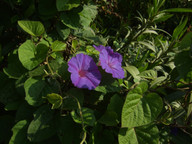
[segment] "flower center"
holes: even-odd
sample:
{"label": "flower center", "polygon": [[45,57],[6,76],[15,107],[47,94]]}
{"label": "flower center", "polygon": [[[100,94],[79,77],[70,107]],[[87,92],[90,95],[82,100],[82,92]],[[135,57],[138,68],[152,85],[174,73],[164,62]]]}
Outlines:
{"label": "flower center", "polygon": [[108,62],[108,66],[111,68],[113,68],[113,65],[115,64]]}
{"label": "flower center", "polygon": [[86,75],[86,71],[82,70],[79,71],[79,76],[81,77],[85,77]]}

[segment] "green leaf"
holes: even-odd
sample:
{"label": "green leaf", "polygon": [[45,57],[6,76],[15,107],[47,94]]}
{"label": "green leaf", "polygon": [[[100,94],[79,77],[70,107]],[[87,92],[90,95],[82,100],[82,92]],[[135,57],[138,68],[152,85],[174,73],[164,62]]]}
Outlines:
{"label": "green leaf", "polygon": [[78,13],[80,16],[80,24],[84,27],[88,27],[92,21],[96,18],[97,12],[97,6],[93,5],[85,5],[84,4],[83,9],[80,13]]}
{"label": "green leaf", "polygon": [[187,118],[189,118],[192,114],[192,94],[191,92],[189,100],[189,104],[187,112]]}
{"label": "green leaf", "polygon": [[164,10],[162,11],[166,12],[183,12],[181,13],[186,12],[188,12],[186,13],[192,12],[192,9],[188,8],[173,8]]}
{"label": "green leaf", "polygon": [[120,129],[118,137],[119,143],[120,144],[157,144],[159,140],[159,131],[157,127],[153,125],[149,126],[147,126],[135,128],[124,128]]}
{"label": "green leaf", "polygon": [[192,62],[192,57],[190,55],[190,50],[186,51],[183,51],[179,53],[175,56],[174,62],[179,73],[179,75],[183,78],[185,78],[188,72],[192,71],[192,65],[191,60]]}
{"label": "green leaf", "polygon": [[56,60],[52,60],[50,63],[50,65],[54,72],[58,73],[64,80],[68,80],[70,77],[70,73],[68,71],[68,65],[66,61],[57,59]]}
{"label": "green leaf", "polygon": [[80,23],[80,16],[77,14],[82,10],[80,9],[74,9],[76,10],[72,10],[69,12],[61,13],[60,18],[62,23],[68,27],[72,29],[77,29],[81,27],[82,27]]}
{"label": "green leaf", "polygon": [[71,9],[79,6],[80,4],[80,0],[57,0],[56,3],[57,9],[58,11],[62,11],[71,10]]}
{"label": "green leaf", "polygon": [[60,24],[56,24],[56,29],[58,33],[63,40],[67,39],[70,33],[70,28],[67,27],[61,23],[62,24],[58,23]]}
{"label": "green leaf", "polygon": [[141,76],[139,77],[147,79],[152,79],[152,80],[156,78],[157,78],[157,72],[153,70],[147,70],[142,72],[137,76]]}
{"label": "green leaf", "polygon": [[106,125],[107,126],[115,126],[119,123],[117,113],[112,111],[106,111],[104,114],[98,121],[99,122]]}
{"label": "green leaf", "polygon": [[122,109],[123,105],[123,101],[121,97],[118,95],[116,94],[112,96],[108,105],[107,108],[108,111],[112,111],[117,113],[118,117],[121,116]]}
{"label": "green leaf", "polygon": [[62,13],[60,19],[61,17],[61,22],[70,28],[75,29],[77,29],[83,27],[88,27],[90,24],[95,18],[97,14],[97,10],[96,9],[97,7],[93,5],[84,5],[82,11],[82,8],[77,8],[73,10],[72,10],[69,12]]}
{"label": "green leaf", "polygon": [[154,46],[152,43],[148,43],[151,41],[147,42],[143,41],[138,41],[138,43],[143,45],[147,47],[154,52],[156,52],[155,44]]}
{"label": "green leaf", "polygon": [[44,70],[46,69],[45,65],[40,65],[42,66],[39,66],[31,71],[29,71],[29,76],[32,77],[41,76],[45,75],[45,71]]}
{"label": "green leaf", "polygon": [[57,41],[54,41],[51,47],[52,49],[52,51],[64,51],[66,48],[66,44],[60,41],[56,40]]}
{"label": "green leaf", "polygon": [[49,1],[45,0],[42,0],[38,1],[38,7],[39,17],[40,15],[41,19],[46,19],[44,20],[51,18],[55,16],[57,12],[56,4],[55,0],[47,0]]}
{"label": "green leaf", "polygon": [[186,17],[184,21],[181,20],[179,25],[175,28],[173,32],[172,39],[179,39],[181,36],[181,34],[187,23],[188,19],[188,17]]}
{"label": "green leaf", "polygon": [[153,20],[153,21],[158,22],[160,22],[165,21],[173,16],[173,14],[163,13],[161,11],[161,13],[155,16]]}
{"label": "green leaf", "polygon": [[17,79],[26,72],[26,70],[22,65],[18,58],[18,56],[17,51],[14,51],[10,53],[8,57],[8,65],[7,67],[3,69],[4,73],[10,77],[8,78],[12,78]]}
{"label": "green leaf", "polygon": [[74,138],[75,124],[70,116],[60,116],[57,122],[57,133],[62,144],[72,144]]}
{"label": "green leaf", "polygon": [[[94,126],[94,125],[96,121],[94,114],[94,111],[88,108],[82,108],[81,111],[82,111],[83,123],[90,126]],[[80,111],[78,109],[77,112],[73,111],[72,110],[71,115],[73,119],[76,123],[82,123],[82,120],[80,115]]]}
{"label": "green leaf", "polygon": [[122,112],[122,127],[128,127],[130,128],[138,126],[146,125],[154,121],[160,113],[162,109],[163,105],[163,103],[161,97],[158,95],[154,93],[150,93],[146,95],[143,95],[135,93],[130,93],[132,94],[128,94],[125,101]]}
{"label": "green leaf", "polygon": [[24,102],[20,104],[19,108],[17,110],[15,118],[15,122],[16,120],[17,122],[25,119],[28,120],[29,119],[33,119],[33,114],[36,109],[35,108],[35,107],[30,106],[25,100]]}
{"label": "green leaf", "polygon": [[105,45],[107,41],[107,38],[103,38],[103,36],[101,35],[97,36],[99,35],[96,35],[92,28],[88,27],[84,27],[81,29],[75,29],[73,34],[78,37],[82,38],[86,40],[89,40],[94,41],[92,42],[98,45]]}
{"label": "green leaf", "polygon": [[152,87],[162,83],[163,81],[167,79],[167,77],[165,76],[162,76],[158,77],[152,81],[150,87]]}
{"label": "green leaf", "polygon": [[3,108],[7,111],[14,110],[17,110],[19,106],[21,103],[21,101],[12,101],[14,102],[10,102]]}
{"label": "green leaf", "polygon": [[56,133],[56,131],[53,120],[53,111],[51,111],[48,105],[45,105],[41,107],[34,113],[34,118],[31,122],[28,128],[27,135],[28,135],[28,139],[33,142],[39,142],[48,138],[52,136]]}
{"label": "green leaf", "polygon": [[45,81],[39,79],[35,79],[30,77],[29,80],[28,78],[24,84],[24,87],[26,95],[25,99],[30,105],[34,106],[38,106],[42,104],[43,102],[43,97],[46,97],[48,93],[51,93],[51,88],[47,85]]}
{"label": "green leaf", "polygon": [[119,95],[116,94],[112,96],[110,100],[110,103],[108,104],[106,112],[102,116],[98,121],[99,122],[106,125],[107,126],[114,126],[118,124],[120,120],[122,108],[123,106],[123,101]]}
{"label": "green leaf", "polygon": [[19,58],[19,59],[23,65],[26,69],[31,70],[37,66],[42,62],[45,60],[47,54],[48,48],[46,45],[42,44],[41,43],[36,46],[35,45],[32,41],[28,40],[20,46],[18,50]]}
{"label": "green leaf", "polygon": [[188,32],[182,39],[180,44],[179,47],[180,50],[189,50],[191,48],[192,42],[192,32]]}
{"label": "green leaf", "polygon": [[60,95],[53,93],[52,94],[48,94],[47,97],[47,98],[50,104],[51,102],[52,105],[52,109],[56,109],[60,107],[62,103],[62,97]]}
{"label": "green leaf", "polygon": [[135,82],[140,81],[140,77],[138,76],[140,73],[138,69],[134,66],[126,66],[124,69],[128,71],[133,77]]}
{"label": "green leaf", "polygon": [[145,81],[141,81],[137,86],[137,87],[130,91],[129,94],[135,94],[133,93],[141,94],[141,95],[145,93],[146,91],[147,93],[148,87],[148,83]]}
{"label": "green leaf", "polygon": [[33,36],[39,36],[43,34],[45,30],[43,24],[41,22],[37,21],[30,21],[20,20],[22,21],[18,21],[18,24],[24,31]]}
{"label": "green leaf", "polygon": [[82,90],[80,89],[75,88],[71,88],[68,92],[67,90],[67,94],[68,96],[63,98],[63,109],[72,110],[77,109],[78,107],[77,101],[74,99],[76,98],[80,104],[81,105],[83,105],[84,98],[84,94]]}
{"label": "green leaf", "polygon": [[9,142],[9,144],[25,144],[29,143],[27,139],[27,135],[26,134],[29,123],[25,120],[24,120],[17,122],[12,129],[13,133],[13,134]]}
{"label": "green leaf", "polygon": [[86,52],[89,54],[92,54],[99,55],[99,51],[98,51],[92,46],[87,46],[86,48]]}

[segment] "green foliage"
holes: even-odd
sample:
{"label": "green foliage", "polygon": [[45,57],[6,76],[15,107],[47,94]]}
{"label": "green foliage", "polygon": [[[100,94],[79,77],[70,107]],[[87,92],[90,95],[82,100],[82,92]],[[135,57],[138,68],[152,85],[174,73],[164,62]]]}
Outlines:
{"label": "green foliage", "polygon": [[[146,2],[142,0],[135,1],[131,0],[49,0],[1,0],[0,5],[0,106],[0,143],[19,144],[104,144],[169,144],[191,143],[192,109],[192,36],[191,1],[181,0],[177,1],[155,0]],[[97,65],[102,77],[99,85],[93,90],[76,88],[71,81],[70,74],[68,70],[68,61],[78,53],[83,53],[92,57]],[[114,52],[122,54],[122,64],[125,74],[125,79],[116,79],[102,69],[98,52],[92,45],[111,46]]]}

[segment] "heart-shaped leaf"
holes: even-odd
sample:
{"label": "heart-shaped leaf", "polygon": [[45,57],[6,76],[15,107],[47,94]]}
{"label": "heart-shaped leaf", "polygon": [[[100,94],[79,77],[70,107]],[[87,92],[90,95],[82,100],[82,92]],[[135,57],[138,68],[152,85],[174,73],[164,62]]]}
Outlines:
{"label": "heart-shaped leaf", "polygon": [[122,127],[128,127],[130,128],[139,126],[146,125],[154,121],[162,110],[163,104],[161,97],[155,93],[150,93],[146,95],[143,94],[143,95],[136,93],[130,93],[132,94],[128,94],[125,101],[122,112]]}
{"label": "heart-shaped leaf", "polygon": [[22,44],[19,48],[18,50],[19,58],[19,59],[24,67],[29,70],[31,70],[37,66],[42,62],[45,60],[47,54],[48,48],[45,44],[39,43],[36,47],[35,44],[30,40],[28,40]]}
{"label": "heart-shaped leaf", "polygon": [[43,24],[41,22],[37,21],[28,21],[22,20],[17,22],[19,23],[18,24],[24,31],[33,36],[39,36],[44,33],[45,30]]}

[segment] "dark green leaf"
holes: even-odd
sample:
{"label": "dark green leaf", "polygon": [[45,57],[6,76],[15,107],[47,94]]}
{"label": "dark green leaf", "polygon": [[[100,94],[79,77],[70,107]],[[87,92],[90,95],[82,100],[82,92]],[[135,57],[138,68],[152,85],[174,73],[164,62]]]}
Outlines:
{"label": "dark green leaf", "polygon": [[192,32],[188,32],[182,39],[179,47],[180,50],[189,50],[191,48],[192,44]]}
{"label": "dark green leaf", "polygon": [[116,112],[112,111],[106,111],[104,114],[98,121],[99,122],[106,125],[107,126],[115,126],[119,123],[118,118],[118,116]]}
{"label": "dark green leaf", "polygon": [[13,133],[13,134],[9,142],[9,144],[29,144],[28,139],[27,141],[27,136],[26,134],[28,126],[29,123],[25,120],[21,120],[23,121],[19,121],[17,124],[16,123],[12,129]]}
{"label": "dark green leaf", "polygon": [[13,102],[20,100],[21,97],[19,95],[15,87],[15,80],[9,79],[7,77],[4,73],[0,72],[0,102],[4,104],[5,105],[6,105]]}
{"label": "dark green leaf", "polygon": [[18,57],[17,51],[13,51],[15,52],[9,54],[8,60],[8,64],[7,68],[5,68],[3,69],[4,73],[10,77],[10,78],[14,78],[17,79],[23,74],[27,71],[26,70],[22,65],[19,60]]}
{"label": "dark green leaf", "polygon": [[[94,111],[88,108],[82,108],[81,111],[82,111],[83,123],[90,126],[94,126],[94,125],[96,121],[94,114]],[[82,123],[82,119],[80,115],[80,111],[78,109],[77,112],[73,111],[72,110],[71,115],[73,119],[76,123]]]}
{"label": "dark green leaf", "polygon": [[56,3],[56,4],[58,11],[62,11],[71,10],[71,9],[79,6],[80,4],[80,0],[57,0]]}
{"label": "dark green leaf", "polygon": [[0,131],[0,143],[7,144],[9,141],[12,134],[11,131],[11,129],[14,124],[14,117],[13,117],[9,115],[1,115],[0,118],[0,128],[1,126]]}
{"label": "dark green leaf", "polygon": [[29,71],[29,76],[32,77],[40,76],[45,75],[45,70],[44,72],[45,68],[45,65],[41,65],[43,66],[39,66],[31,71]]}
{"label": "dark green leaf", "polygon": [[75,128],[74,126],[75,124],[70,116],[63,116],[59,118],[58,123],[57,133],[62,144],[72,144],[72,143],[74,136],[74,132]]}
{"label": "dark green leaf", "polygon": [[55,16],[55,15],[57,12],[56,4],[55,0],[47,0],[49,1],[45,0],[42,0],[38,1],[38,10],[42,19],[48,19],[54,16]]}
{"label": "dark green leaf", "polygon": [[50,86],[44,81],[40,79],[29,78],[24,84],[25,91],[26,95],[25,99],[30,105],[34,106],[38,106],[42,104],[43,102],[43,97],[44,97],[48,96],[46,95],[52,92],[53,86],[52,87]]}
{"label": "dark green leaf", "polygon": [[32,120],[28,128],[27,135],[28,135],[28,139],[33,142],[39,142],[48,138],[52,136],[56,133],[56,131],[53,120],[53,111],[47,106],[49,105],[45,105],[41,107],[34,113],[34,120]]}
{"label": "dark green leaf", "polygon": [[56,29],[58,33],[63,40],[67,39],[70,33],[70,28],[67,27],[62,24],[57,24],[56,27]]}
{"label": "dark green leaf", "polygon": [[33,118],[33,114],[35,110],[35,108],[31,106],[25,101],[22,103],[21,103],[16,113],[15,120],[17,122],[23,120],[31,120]]}
{"label": "dark green leaf", "polygon": [[192,62],[192,57],[190,57],[190,52],[189,50],[187,51],[183,51],[179,53],[175,56],[175,60],[174,61],[177,69],[179,73],[182,78],[186,77],[187,73],[191,71],[192,71],[192,64],[191,60]]}
{"label": "dark green leaf", "polygon": [[187,16],[184,21],[181,21],[179,25],[175,28],[173,32],[172,39],[179,39],[181,34],[182,34],[182,32],[186,25],[188,20]]}

